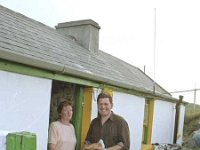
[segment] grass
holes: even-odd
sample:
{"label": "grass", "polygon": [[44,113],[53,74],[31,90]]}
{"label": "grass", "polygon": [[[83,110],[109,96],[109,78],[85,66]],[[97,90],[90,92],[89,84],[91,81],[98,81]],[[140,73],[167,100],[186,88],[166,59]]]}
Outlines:
{"label": "grass", "polygon": [[195,106],[194,108],[194,104],[188,104],[187,106],[186,104],[185,115],[184,124],[186,124],[186,125],[191,121],[200,117],[200,105],[195,105]]}
{"label": "grass", "polygon": [[[188,143],[186,142],[188,141],[192,138],[193,134],[193,132],[199,129],[200,127],[200,123],[199,125],[200,119],[200,105],[195,105],[195,110],[194,108],[194,104],[188,104],[187,106],[186,104],[185,111],[184,125],[183,134],[183,139],[184,143]],[[199,147],[198,150],[200,150]]]}

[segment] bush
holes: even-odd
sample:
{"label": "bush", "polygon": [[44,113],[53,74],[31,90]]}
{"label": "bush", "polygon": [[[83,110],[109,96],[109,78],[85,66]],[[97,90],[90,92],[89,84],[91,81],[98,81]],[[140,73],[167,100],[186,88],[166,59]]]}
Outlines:
{"label": "bush", "polygon": [[185,114],[185,119],[184,124],[187,124],[191,121],[200,117],[200,112],[198,111],[199,112],[194,113],[196,112],[189,114]]}

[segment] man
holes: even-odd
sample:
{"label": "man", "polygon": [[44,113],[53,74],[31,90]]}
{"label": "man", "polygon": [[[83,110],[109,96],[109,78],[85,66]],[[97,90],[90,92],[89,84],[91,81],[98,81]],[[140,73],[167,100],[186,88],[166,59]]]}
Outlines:
{"label": "man", "polygon": [[102,140],[105,146],[105,148],[96,148],[96,150],[129,150],[130,146],[130,137],[129,128],[127,123],[122,117],[115,114],[111,111],[113,104],[112,98],[109,94],[105,93],[100,93],[97,99],[98,114],[97,118],[93,119],[91,123],[87,134],[85,143],[86,143],[85,147],[86,146],[93,143],[97,143],[101,140]]}

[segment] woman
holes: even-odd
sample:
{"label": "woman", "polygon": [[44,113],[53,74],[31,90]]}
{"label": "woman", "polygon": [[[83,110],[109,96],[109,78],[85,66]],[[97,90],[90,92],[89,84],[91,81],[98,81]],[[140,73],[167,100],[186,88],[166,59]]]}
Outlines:
{"label": "woman", "polygon": [[71,102],[69,101],[64,101],[60,103],[57,109],[59,116],[59,117],[58,121],[52,122],[50,126],[49,131],[48,146],[49,150],[75,150],[76,140],[75,131],[74,127],[70,122],[71,119],[73,114],[73,106]]}

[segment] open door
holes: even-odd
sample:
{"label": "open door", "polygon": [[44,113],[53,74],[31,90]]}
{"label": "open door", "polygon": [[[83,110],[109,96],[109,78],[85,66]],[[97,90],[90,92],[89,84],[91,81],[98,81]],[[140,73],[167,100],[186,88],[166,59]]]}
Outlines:
{"label": "open door", "polygon": [[52,86],[51,100],[50,109],[49,124],[52,122],[57,120],[58,118],[57,108],[60,102],[64,100],[68,100],[73,102],[74,106],[72,122],[73,126],[74,124],[76,135],[77,141],[76,150],[80,150],[81,137],[82,121],[82,107],[84,95],[83,96],[84,91],[84,87],[79,85],[65,82],[59,81],[53,81]]}

